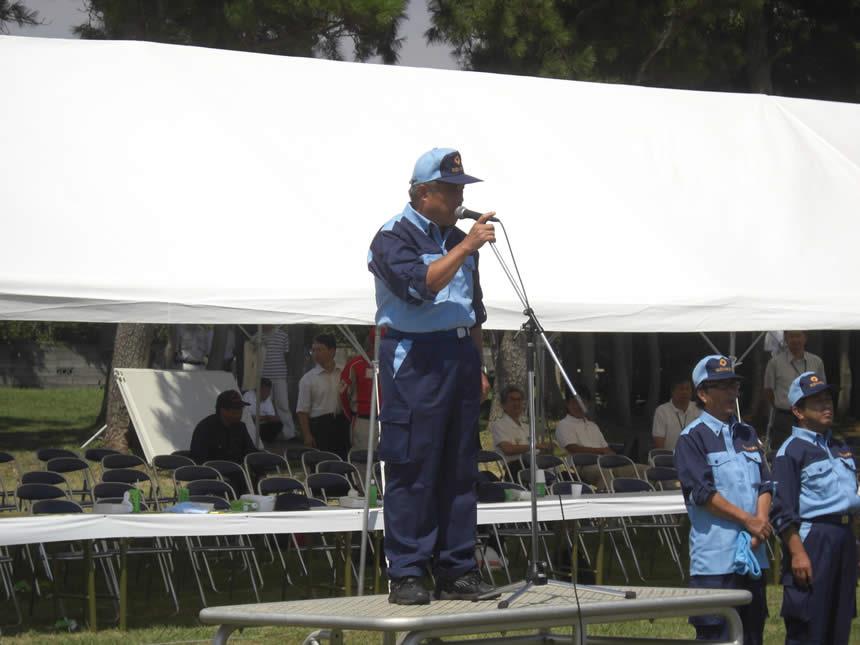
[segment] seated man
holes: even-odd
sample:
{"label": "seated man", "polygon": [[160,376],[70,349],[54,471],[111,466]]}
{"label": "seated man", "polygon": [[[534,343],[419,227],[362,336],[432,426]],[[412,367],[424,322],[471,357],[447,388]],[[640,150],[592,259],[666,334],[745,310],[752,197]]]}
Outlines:
{"label": "seated man", "polygon": [[[193,432],[190,449],[192,459],[199,465],[211,460],[226,460],[241,464],[248,453],[257,451],[242,420],[242,412],[248,404],[244,402],[239,392],[235,390],[227,390],[219,394],[216,400],[216,411],[199,422]],[[228,481],[237,495],[248,492],[244,479],[240,477],[229,477]]]}
{"label": "seated man", "polygon": [[[263,377],[260,382],[260,388],[261,398],[259,406],[259,411],[260,417],[259,424],[260,438],[265,442],[270,442],[275,440],[280,432],[283,428],[283,423],[276,414],[271,396],[272,392],[272,381],[268,378]],[[242,398],[245,403],[249,406],[252,417],[256,422],[257,399],[256,392],[254,389],[246,391]]]}
{"label": "seated man", "polygon": [[692,400],[692,384],[687,376],[677,376],[670,384],[670,400],[656,408],[653,419],[652,436],[655,448],[674,450],[678,438],[685,427],[699,416],[700,410]]}
{"label": "seated man", "polygon": [[[523,415],[524,399],[524,393],[518,386],[510,385],[501,390],[500,399],[504,414],[490,425],[494,448],[504,456],[507,462],[513,481],[517,482],[517,474],[523,467],[519,456],[528,452],[530,428],[519,421]],[[538,450],[552,450],[552,442],[537,443]]]}
{"label": "seated man", "polygon": [[[615,453],[609,446],[597,424],[587,418],[575,396],[571,392],[567,392],[565,401],[568,413],[556,426],[556,439],[559,445],[565,448],[569,454],[584,453],[603,455],[614,455]],[[603,484],[598,467],[595,465],[576,468],[583,481],[599,488],[603,488]],[[613,475],[621,477],[638,477],[638,473],[633,466],[616,468]],[[583,385],[577,385],[577,391],[585,403],[589,404],[591,400],[590,391]]]}

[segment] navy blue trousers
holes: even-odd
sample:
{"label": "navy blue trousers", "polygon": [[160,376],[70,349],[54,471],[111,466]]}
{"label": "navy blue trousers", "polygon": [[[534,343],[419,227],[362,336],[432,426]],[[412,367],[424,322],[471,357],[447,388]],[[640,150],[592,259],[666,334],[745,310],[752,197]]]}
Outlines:
{"label": "navy blue trousers", "polygon": [[[765,570],[762,577],[756,580],[749,576],[742,576],[734,574],[716,575],[691,575],[689,586],[693,588],[732,589],[748,590],[752,595],[751,604],[736,607],[743,627],[743,645],[762,645],[763,639],[764,624],[768,614],[766,599]],[[697,640],[728,640],[728,624],[723,618],[714,615],[692,616],[688,621],[696,627]]]}
{"label": "navy blue trousers", "polygon": [[389,329],[380,346],[381,422],[380,457],[385,463],[384,515],[385,529],[384,545],[390,579],[423,575],[429,564],[438,578],[455,578],[475,568],[474,554],[477,512],[476,480],[477,476],[478,424],[480,405],[480,356],[470,336],[459,339],[449,334],[429,334],[405,338]]}
{"label": "navy blue trousers", "polygon": [[856,614],[857,555],[855,541],[851,525],[813,523],[803,544],[811,563],[813,577],[811,587],[801,588],[795,585],[791,570],[790,557],[784,549],[783,559],[783,603],[781,612],[786,626],[786,644],[837,645],[849,643],[851,622]]}

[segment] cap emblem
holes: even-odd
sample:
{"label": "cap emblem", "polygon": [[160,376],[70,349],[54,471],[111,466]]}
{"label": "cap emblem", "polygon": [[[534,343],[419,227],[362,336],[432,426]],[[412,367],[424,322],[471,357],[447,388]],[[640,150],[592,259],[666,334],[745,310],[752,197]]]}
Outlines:
{"label": "cap emblem", "polygon": [[819,378],[815,375],[812,375],[810,378],[810,383],[814,384],[819,382]]}

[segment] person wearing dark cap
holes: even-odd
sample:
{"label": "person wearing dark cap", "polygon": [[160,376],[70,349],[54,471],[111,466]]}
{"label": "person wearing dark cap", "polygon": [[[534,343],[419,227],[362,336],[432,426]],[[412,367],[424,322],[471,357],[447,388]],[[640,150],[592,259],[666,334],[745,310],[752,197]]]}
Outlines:
{"label": "person wearing dark cap", "polygon": [[[692,373],[696,396],[703,410],[699,418],[691,422],[682,432],[675,447],[675,461],[690,519],[690,587],[701,588],[744,589],[752,593],[752,603],[737,608],[743,627],[743,643],[761,645],[767,610],[763,571],[768,565],[764,543],[772,532],[768,518],[773,488],[759,440],[754,429],[735,417],[740,381],[730,358],[719,355],[708,355],[698,362]],[[725,619],[717,616],[692,616],[690,622],[695,626],[698,640],[728,640],[728,627]]]}
{"label": "person wearing dark cap", "polygon": [[783,601],[781,614],[786,626],[786,643],[847,644],[850,639],[851,623],[855,613],[855,591],[857,580],[857,558],[852,516],[860,511],[855,464],[851,447],[832,435],[833,411],[832,389],[818,372],[807,371],[795,378],[788,390],[788,399],[795,421],[790,437],[780,446],[775,458],[773,475],[775,491],[771,520],[783,543]]}
{"label": "person wearing dark cap", "polygon": [[477,512],[476,481],[480,400],[490,385],[481,371],[482,353],[481,326],[486,318],[478,272],[478,248],[495,240],[493,226],[487,221],[494,213],[485,213],[466,234],[456,227],[456,208],[462,204],[464,185],[481,180],[465,174],[460,153],[451,148],[435,148],[422,155],[415,164],[409,188],[410,203],[375,234],[370,247],[367,266],[376,279],[377,325],[388,329],[380,342],[381,426],[379,456],[385,463],[385,549],[391,586],[389,601],[396,604],[427,604],[431,597],[421,582],[428,565],[435,571],[437,599],[473,599],[493,589],[481,580],[474,556]]}
{"label": "person wearing dark cap", "polygon": [[[192,459],[199,464],[212,460],[226,460],[241,464],[248,453],[257,451],[242,420],[243,409],[248,405],[237,390],[227,390],[220,393],[216,400],[216,411],[199,422],[193,432],[190,449]],[[237,495],[247,492],[245,482],[239,478],[229,480]]]}

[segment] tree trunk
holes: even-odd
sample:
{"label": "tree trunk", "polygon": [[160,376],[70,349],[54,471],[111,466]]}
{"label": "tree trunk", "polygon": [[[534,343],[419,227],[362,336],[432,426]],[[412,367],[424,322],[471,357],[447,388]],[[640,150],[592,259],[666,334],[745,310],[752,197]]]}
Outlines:
{"label": "tree trunk", "polygon": [[578,346],[578,354],[576,363],[577,369],[572,372],[567,373],[575,385],[579,382],[585,385],[591,393],[593,402],[596,398],[596,377],[595,373],[596,355],[596,341],[595,334],[591,332],[583,332],[577,334]]}
{"label": "tree trunk", "polygon": [[148,368],[154,329],[154,325],[122,323],[117,326],[113,352],[111,372],[108,379],[107,429],[105,435],[105,443],[107,447],[121,451],[127,451],[129,444],[129,430],[130,422],[128,413],[115,380],[113,370],[117,368]]}
{"label": "tree trunk", "polygon": [[[515,339],[516,331],[504,331],[500,344],[495,369],[495,394],[492,404],[490,415],[491,421],[500,417],[502,413],[499,395],[506,386],[513,385],[521,387],[527,397],[526,348],[525,334],[521,334]],[[530,409],[526,400],[525,410]]]}
{"label": "tree trunk", "polygon": [[653,419],[654,412],[659,403],[661,387],[661,361],[659,337],[659,333],[648,333],[647,340],[649,360],[649,383],[646,406],[646,419]]}
{"label": "tree trunk", "polygon": [[768,40],[769,25],[767,18],[767,3],[759,1],[747,13],[746,37],[747,69],[747,77],[751,92],[773,94],[772,73],[772,60],[769,53]]}
{"label": "tree trunk", "polygon": [[206,369],[210,371],[219,371],[224,370],[224,358],[227,341],[227,337],[230,325],[214,325],[213,330],[212,341],[209,350]]}
{"label": "tree trunk", "polygon": [[616,419],[626,432],[631,428],[632,419],[630,402],[631,396],[632,368],[632,337],[630,333],[615,333],[613,337],[613,372],[612,376],[614,397],[612,408]]}
{"label": "tree trunk", "polygon": [[[96,421],[96,425],[99,427],[105,425],[107,417],[108,406],[111,377],[113,370],[113,352],[108,356],[105,385],[99,414]],[[112,325],[111,335],[112,334],[111,346],[115,344],[117,325]]]}
{"label": "tree trunk", "polygon": [[839,388],[837,406],[836,412],[837,418],[842,419],[847,415],[850,407],[852,387],[852,373],[850,361],[850,331],[839,331]]}

